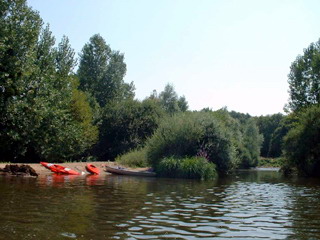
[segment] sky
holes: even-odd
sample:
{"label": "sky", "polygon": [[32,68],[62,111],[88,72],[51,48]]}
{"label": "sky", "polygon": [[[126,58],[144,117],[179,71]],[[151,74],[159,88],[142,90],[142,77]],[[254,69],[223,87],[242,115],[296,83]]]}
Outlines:
{"label": "sky", "polygon": [[290,71],[290,66],[297,56],[303,54],[303,49],[320,38],[320,1],[316,0],[63,0],[28,0],[29,6],[38,11],[44,22],[49,24],[58,44],[63,35],[67,36],[77,55],[93,35],[99,33],[112,49],[124,53],[127,66],[126,82],[134,82],[136,89],[136,98],[142,100],[151,94],[153,90],[161,92],[168,83],[172,84],[179,96],[185,95],[190,110],[200,110],[207,107],[216,110],[226,106],[230,110],[257,116],[283,112],[283,108],[289,99],[287,76]]}

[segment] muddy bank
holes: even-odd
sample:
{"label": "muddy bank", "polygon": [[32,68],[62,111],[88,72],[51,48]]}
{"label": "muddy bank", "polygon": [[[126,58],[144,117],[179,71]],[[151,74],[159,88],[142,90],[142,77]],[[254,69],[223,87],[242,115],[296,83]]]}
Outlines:
{"label": "muddy bank", "polygon": [[0,166],[0,174],[5,175],[22,176],[30,176],[37,177],[38,175],[36,171],[31,167],[29,165],[21,164],[22,165],[16,164],[8,164],[4,166],[6,167],[1,168]]}
{"label": "muddy bank", "polygon": [[[81,173],[81,172],[88,173],[85,168],[86,164],[92,164],[96,166],[96,167],[100,169],[100,175],[109,174],[111,174],[104,171],[106,170],[106,166],[118,166],[118,164],[114,162],[68,162],[64,163],[55,163],[69,168],[70,168]],[[39,163],[30,163],[32,164],[27,164],[33,169],[34,169],[37,174],[42,175],[50,175],[53,173],[48,169],[44,167]],[[11,163],[0,163],[0,168],[4,168],[5,166],[6,165]],[[144,170],[148,168],[138,168],[140,169],[135,169],[138,170]]]}
{"label": "muddy bank", "polygon": [[[107,174],[105,171],[105,167],[106,165],[110,166],[114,166],[115,164],[112,162],[69,162],[65,163],[56,163],[58,164],[72,169],[81,173],[81,172],[88,173],[85,168],[86,164],[88,164],[89,163],[94,165],[100,169],[100,174]],[[30,166],[38,175],[50,175],[53,173],[48,169],[47,169],[44,167],[39,163],[33,163],[29,164],[26,165]],[[0,163],[0,168],[5,168],[6,164],[7,165],[11,163]]]}

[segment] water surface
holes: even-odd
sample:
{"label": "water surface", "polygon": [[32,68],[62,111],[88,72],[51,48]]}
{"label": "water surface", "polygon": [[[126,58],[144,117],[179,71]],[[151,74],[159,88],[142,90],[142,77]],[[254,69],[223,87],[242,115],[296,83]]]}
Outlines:
{"label": "water surface", "polygon": [[0,239],[320,239],[320,180],[298,178],[290,179],[284,178],[275,171],[263,171],[241,171],[234,176],[225,178],[212,182],[204,182],[192,180],[128,177],[110,175],[101,177],[91,176],[41,176],[37,178],[6,177],[0,176]]}

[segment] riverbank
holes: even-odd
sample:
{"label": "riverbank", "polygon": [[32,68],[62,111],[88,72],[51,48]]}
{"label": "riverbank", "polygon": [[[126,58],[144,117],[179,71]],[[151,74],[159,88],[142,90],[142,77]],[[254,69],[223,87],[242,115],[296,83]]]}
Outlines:
{"label": "riverbank", "polygon": [[[106,161],[108,162],[76,162],[56,163],[58,164],[70,168],[79,172],[83,172],[87,173],[86,169],[85,168],[86,164],[92,164],[94,165],[101,170],[99,175],[110,174],[105,171],[107,165],[108,166],[118,166],[118,164],[114,162]],[[50,175],[53,173],[48,169],[44,167],[39,163],[0,163],[0,168],[4,168],[6,164],[24,164],[28,165],[34,169],[39,175]],[[143,169],[136,169],[139,170],[145,170]]]}

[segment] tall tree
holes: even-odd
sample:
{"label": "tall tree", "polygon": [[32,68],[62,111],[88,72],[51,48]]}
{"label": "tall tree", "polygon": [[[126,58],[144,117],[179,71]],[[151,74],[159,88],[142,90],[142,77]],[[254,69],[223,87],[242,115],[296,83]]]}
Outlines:
{"label": "tall tree", "polygon": [[96,98],[100,106],[105,106],[108,102],[117,101],[134,96],[134,88],[133,83],[129,84],[124,82],[124,77],[126,73],[126,65],[124,61],[124,55],[116,51],[112,51],[110,47],[100,35],[96,34],[90,38],[89,42],[84,46],[80,55],[80,63],[78,71],[78,75],[80,82],[80,89],[89,93]]}
{"label": "tall tree", "polygon": [[[75,96],[71,79],[71,70],[66,67],[64,73],[59,70],[59,66],[63,66],[62,61],[56,61],[56,57],[64,51],[54,48],[55,40],[48,26],[42,29],[42,21],[37,12],[28,7],[25,0],[8,1],[1,2],[0,9],[1,36],[0,41],[0,74],[1,98],[0,111],[0,158],[6,161],[36,161],[42,159],[53,161],[68,159],[80,154],[93,144],[96,133],[90,122],[90,114],[85,115],[86,111],[73,111],[76,102],[82,102]],[[86,137],[88,132],[92,133],[92,137]],[[69,61],[73,61],[73,56],[69,56]],[[59,45],[69,47],[66,43]]]}
{"label": "tall tree", "polygon": [[259,132],[259,130],[254,119],[252,118],[250,119],[249,119],[245,125],[244,137],[243,139],[245,148],[247,149],[249,154],[249,159],[248,157],[247,162],[248,166],[256,166],[258,162],[260,155],[260,151],[261,145],[263,141],[263,137]]}
{"label": "tall tree", "polygon": [[185,96],[180,96],[182,97],[179,97],[178,101],[178,105],[179,109],[183,112],[186,112],[188,109],[189,108],[188,103],[186,100]]}
{"label": "tall tree", "polygon": [[290,99],[287,107],[293,111],[299,110],[305,107],[315,104],[320,103],[320,39],[316,42],[310,44],[308,48],[304,49],[304,53],[301,57],[300,54],[293,63],[292,63],[288,77]]}
{"label": "tall tree", "polygon": [[[266,157],[275,157],[270,153],[271,145],[271,140],[275,131],[279,126],[280,122],[283,118],[283,115],[280,113],[276,114],[264,116],[261,116],[256,118],[257,124],[259,128],[259,132],[263,135],[263,142],[261,150],[261,156]],[[273,149],[277,146],[273,146],[272,152],[275,153],[275,151],[281,153],[281,149],[275,150],[277,149]]]}

